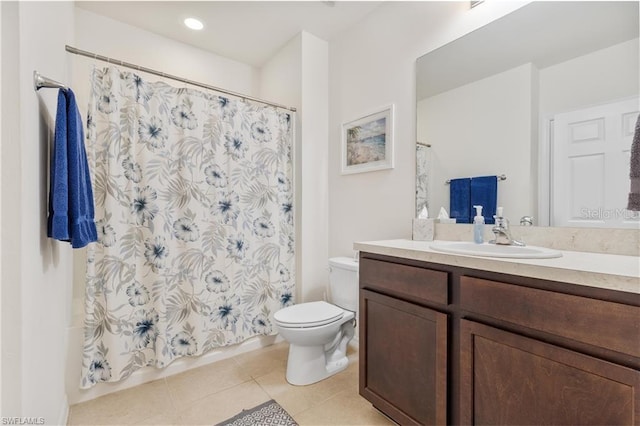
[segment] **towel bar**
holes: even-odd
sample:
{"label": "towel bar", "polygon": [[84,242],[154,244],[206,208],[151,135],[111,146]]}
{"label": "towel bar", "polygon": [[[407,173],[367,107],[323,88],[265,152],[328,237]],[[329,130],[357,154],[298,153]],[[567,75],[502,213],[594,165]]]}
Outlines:
{"label": "towel bar", "polygon": [[[504,174],[500,174],[502,175],[497,176],[498,181],[502,181],[507,179],[506,175]],[[450,184],[451,180],[447,180],[446,179],[445,184]]]}
{"label": "towel bar", "polygon": [[37,91],[42,88],[55,88],[68,89],[65,85],[56,81],[43,76],[37,71],[34,71],[33,74],[34,86],[34,90]]}

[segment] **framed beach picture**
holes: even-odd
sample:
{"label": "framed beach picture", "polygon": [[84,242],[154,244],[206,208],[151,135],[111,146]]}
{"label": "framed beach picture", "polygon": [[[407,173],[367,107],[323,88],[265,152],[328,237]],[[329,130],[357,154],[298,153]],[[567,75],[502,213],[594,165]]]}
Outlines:
{"label": "framed beach picture", "polygon": [[342,124],[342,161],[341,174],[347,174],[358,173],[393,168],[393,119],[394,106],[390,105],[379,111],[346,123]]}

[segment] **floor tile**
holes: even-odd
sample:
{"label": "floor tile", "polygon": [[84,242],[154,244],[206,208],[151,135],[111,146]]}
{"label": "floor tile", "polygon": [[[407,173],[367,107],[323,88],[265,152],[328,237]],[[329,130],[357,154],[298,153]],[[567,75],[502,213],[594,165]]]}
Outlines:
{"label": "floor tile", "polygon": [[203,398],[190,405],[179,412],[181,419],[185,425],[212,425],[234,416],[244,409],[249,409],[258,405],[271,399],[255,381],[251,380],[244,383]]}
{"label": "floor tile", "polygon": [[206,396],[219,392],[250,380],[251,376],[244,371],[233,359],[226,359],[172,376],[166,378],[171,396],[178,410]]}
{"label": "floor tile", "polygon": [[286,382],[286,363],[289,345],[284,342],[179,374],[70,407],[69,425],[128,425],[132,424],[151,425],[212,425],[234,416],[243,410],[252,408],[270,399],[274,399],[281,405],[302,425],[387,425],[392,423],[358,395],[358,349],[349,348],[349,366],[343,371],[323,381],[307,386],[294,386]]}
{"label": "floor tile", "polygon": [[394,423],[378,411],[367,401],[356,393],[348,390],[339,393],[322,403],[315,405],[309,409],[292,416],[300,426],[312,425],[394,425]]}
{"label": "floor tile", "polygon": [[168,413],[153,415],[138,422],[135,423],[138,425],[144,425],[167,426],[176,426],[185,424],[181,417],[179,413],[175,412],[171,413]]}
{"label": "floor tile", "polygon": [[255,378],[277,371],[286,371],[287,358],[289,345],[285,341],[268,347],[263,349],[238,355],[233,358],[243,370],[252,377]]}
{"label": "floor tile", "polygon": [[175,410],[165,381],[162,379],[98,398],[90,401],[72,406],[70,412],[68,425],[136,424],[152,415],[172,414]]}

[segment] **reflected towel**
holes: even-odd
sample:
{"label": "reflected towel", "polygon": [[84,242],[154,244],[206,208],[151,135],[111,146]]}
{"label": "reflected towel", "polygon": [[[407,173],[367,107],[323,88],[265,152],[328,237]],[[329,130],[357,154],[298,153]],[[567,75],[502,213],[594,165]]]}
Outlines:
{"label": "reflected towel", "polygon": [[69,241],[74,249],[86,246],[89,242],[97,241],[97,233],[94,218],[94,204],[90,176],[85,148],[82,122],[73,91],[61,89],[58,94],[58,99],[53,154],[51,158],[48,229],[48,236],[63,241]]}
{"label": "reflected towel", "polygon": [[[497,176],[491,176],[475,177],[471,179],[470,190],[470,206],[479,205],[483,206],[483,215],[486,224],[494,224],[495,222],[493,217],[496,213],[497,201]],[[473,216],[475,213],[471,213]]]}
{"label": "reflected towel", "polygon": [[628,204],[627,209],[633,211],[640,211],[640,114],[636,122],[634,135],[631,148],[630,167],[630,192],[628,198]]}
{"label": "reflected towel", "polygon": [[450,217],[456,219],[456,223],[470,223],[471,197],[470,198],[471,178],[450,179]]}

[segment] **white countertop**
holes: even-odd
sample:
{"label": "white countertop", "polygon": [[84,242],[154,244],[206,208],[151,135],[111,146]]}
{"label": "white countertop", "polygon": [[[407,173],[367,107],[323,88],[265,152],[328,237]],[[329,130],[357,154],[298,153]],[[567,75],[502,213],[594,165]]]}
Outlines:
{"label": "white countertop", "polygon": [[550,280],[632,293],[640,294],[640,257],[634,256],[568,251],[561,250],[563,257],[548,259],[524,259],[496,258],[444,253],[429,248],[436,241],[416,241],[403,239],[354,243],[354,250],[396,257],[475,269],[528,277]]}

